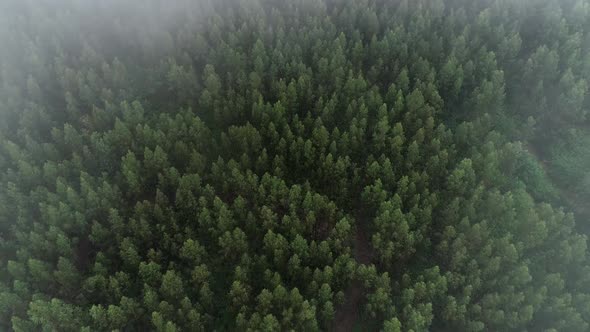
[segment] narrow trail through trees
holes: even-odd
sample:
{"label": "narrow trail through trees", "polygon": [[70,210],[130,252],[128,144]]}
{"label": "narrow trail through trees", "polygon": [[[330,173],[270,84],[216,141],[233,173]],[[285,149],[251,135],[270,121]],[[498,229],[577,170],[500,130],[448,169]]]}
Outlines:
{"label": "narrow trail through trees", "polygon": [[[340,306],[336,312],[333,327],[333,331],[338,332],[348,332],[353,331],[358,320],[360,319],[361,305],[364,300],[363,294],[365,294],[362,283],[355,278],[351,284],[345,292],[345,302]],[[354,239],[353,255],[358,264],[369,265],[372,261],[374,255],[366,228],[367,219],[362,216],[356,216],[356,233]]]}

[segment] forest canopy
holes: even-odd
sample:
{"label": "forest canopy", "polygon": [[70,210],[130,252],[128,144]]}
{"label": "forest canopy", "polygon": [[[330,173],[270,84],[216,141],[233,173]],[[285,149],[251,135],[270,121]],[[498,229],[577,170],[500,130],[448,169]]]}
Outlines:
{"label": "forest canopy", "polygon": [[590,0],[308,0],[140,1],[0,0],[0,330],[13,331],[424,331],[590,331],[590,258],[586,239],[590,231]]}

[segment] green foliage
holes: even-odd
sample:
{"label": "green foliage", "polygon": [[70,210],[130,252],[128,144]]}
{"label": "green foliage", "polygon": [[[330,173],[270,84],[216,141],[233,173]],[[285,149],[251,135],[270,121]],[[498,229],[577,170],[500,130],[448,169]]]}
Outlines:
{"label": "green foliage", "polygon": [[497,1],[355,1],[305,0],[289,2],[275,0],[136,2],[107,0],[102,2],[0,3],[0,306],[0,331],[213,331],[310,331],[359,328],[390,331],[586,331],[590,323],[590,264],[586,239],[590,190],[590,132],[588,126],[590,67],[589,0]]}

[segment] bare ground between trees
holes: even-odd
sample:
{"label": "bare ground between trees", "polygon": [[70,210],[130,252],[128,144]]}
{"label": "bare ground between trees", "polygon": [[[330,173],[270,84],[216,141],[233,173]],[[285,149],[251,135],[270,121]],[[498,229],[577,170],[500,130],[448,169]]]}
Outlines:
{"label": "bare ground between trees", "polygon": [[[364,288],[359,280],[354,280],[345,292],[345,302],[337,309],[333,324],[332,331],[339,332],[351,332],[360,318],[361,306],[364,301]],[[357,263],[367,265],[371,263],[373,258],[373,253],[366,229],[366,218],[357,215],[356,222],[356,232],[354,242],[353,254]]]}

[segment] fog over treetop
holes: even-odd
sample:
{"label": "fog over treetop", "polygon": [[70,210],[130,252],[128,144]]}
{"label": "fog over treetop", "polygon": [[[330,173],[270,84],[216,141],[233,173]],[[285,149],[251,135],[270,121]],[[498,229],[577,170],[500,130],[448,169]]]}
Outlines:
{"label": "fog over treetop", "polygon": [[590,227],[590,142],[588,82],[590,75],[590,0],[383,1],[379,0],[99,1],[0,1],[0,331],[213,331],[320,331],[588,331],[590,327],[590,264],[586,240]]}

